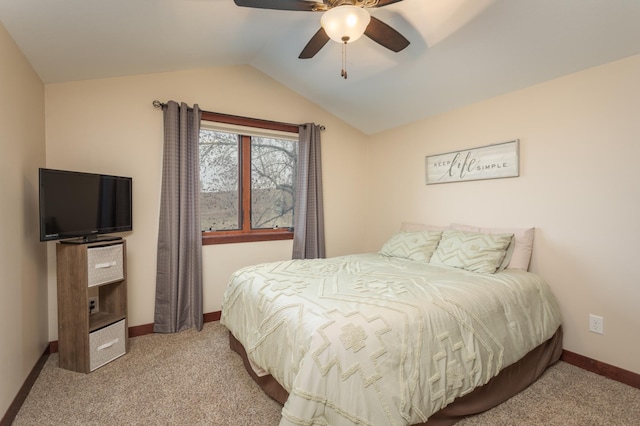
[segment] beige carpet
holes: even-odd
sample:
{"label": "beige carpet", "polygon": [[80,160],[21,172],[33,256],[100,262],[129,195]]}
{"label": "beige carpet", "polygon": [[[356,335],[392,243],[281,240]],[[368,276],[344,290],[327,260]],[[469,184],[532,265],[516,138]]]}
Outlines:
{"label": "beige carpet", "polygon": [[[16,418],[15,425],[278,425],[281,406],[265,395],[247,375],[238,356],[229,349],[226,329],[217,322],[206,323],[201,333],[192,330],[170,335],[152,334],[131,339],[129,354],[87,375],[57,368],[57,354],[51,355]],[[640,425],[640,390],[613,381],[559,361],[540,380],[518,395],[493,410],[461,421],[458,425]]]}

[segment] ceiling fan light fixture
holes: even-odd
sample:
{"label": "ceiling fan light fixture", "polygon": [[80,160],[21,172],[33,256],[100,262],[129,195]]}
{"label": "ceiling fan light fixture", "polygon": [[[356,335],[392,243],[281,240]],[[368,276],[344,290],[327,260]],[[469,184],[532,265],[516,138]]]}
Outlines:
{"label": "ceiling fan light fixture", "polygon": [[361,37],[364,33],[370,21],[371,17],[368,11],[361,7],[350,5],[345,5],[332,8],[325,12],[321,18],[321,25],[331,40],[341,43],[350,43]]}

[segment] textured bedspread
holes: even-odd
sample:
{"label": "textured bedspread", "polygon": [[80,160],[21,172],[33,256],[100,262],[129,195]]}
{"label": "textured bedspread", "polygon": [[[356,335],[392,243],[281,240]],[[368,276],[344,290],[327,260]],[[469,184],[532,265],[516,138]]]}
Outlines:
{"label": "textured bedspread", "polygon": [[500,371],[552,336],[561,323],[559,309],[546,283],[537,275],[517,270],[507,270],[494,274],[480,274],[373,254],[365,254],[318,260],[292,260],[244,268],[234,274],[225,295],[221,321],[243,345],[257,372],[272,375],[290,394],[283,408],[281,424],[347,424],[396,425],[420,423],[458,397],[485,383]]}

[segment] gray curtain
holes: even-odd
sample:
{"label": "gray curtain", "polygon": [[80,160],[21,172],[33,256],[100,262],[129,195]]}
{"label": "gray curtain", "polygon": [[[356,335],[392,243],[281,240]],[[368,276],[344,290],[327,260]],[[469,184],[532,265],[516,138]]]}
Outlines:
{"label": "gray curtain", "polygon": [[297,165],[296,196],[294,210],[294,220],[293,259],[302,259],[325,258],[325,247],[323,201],[321,158],[321,126],[310,123],[299,126],[299,153]]}
{"label": "gray curtain", "polygon": [[156,294],[155,301],[154,332],[171,333],[190,328],[202,329],[203,321],[201,234],[199,212],[199,136],[201,113],[197,105],[190,109],[184,102],[180,105],[170,100],[163,108],[164,124],[164,146],[161,199],[157,256]]}

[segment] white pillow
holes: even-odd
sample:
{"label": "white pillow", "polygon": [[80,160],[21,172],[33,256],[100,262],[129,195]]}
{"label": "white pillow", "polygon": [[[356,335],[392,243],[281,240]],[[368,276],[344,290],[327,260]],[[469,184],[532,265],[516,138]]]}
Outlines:
{"label": "white pillow", "polygon": [[442,232],[438,231],[418,231],[416,232],[400,232],[391,237],[383,246],[379,252],[384,255],[408,259],[428,263],[440,240]]}
{"label": "white pillow", "polygon": [[507,268],[512,269],[528,270],[532,253],[535,228],[486,228],[460,224],[453,223],[449,226],[454,229],[471,232],[480,232],[490,234],[497,234],[510,233],[514,235],[515,243],[513,249],[509,248],[509,251],[513,250],[510,256]]}
{"label": "white pillow", "polygon": [[442,238],[429,262],[431,264],[459,268],[474,272],[485,273],[495,273],[505,256],[507,249],[513,238],[513,234],[490,234],[457,230],[447,230],[442,232]]}

